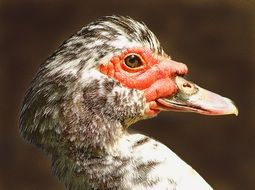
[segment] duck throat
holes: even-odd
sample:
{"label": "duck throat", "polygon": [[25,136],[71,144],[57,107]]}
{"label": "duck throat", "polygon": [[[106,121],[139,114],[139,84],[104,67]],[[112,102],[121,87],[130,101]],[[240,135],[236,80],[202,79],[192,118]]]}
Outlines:
{"label": "duck throat", "polygon": [[109,78],[103,78],[103,80],[94,79],[89,81],[82,89],[82,93],[74,94],[72,99],[64,104],[62,113],[65,120],[65,125],[63,133],[63,138],[72,154],[76,154],[76,152],[83,153],[87,155],[98,156],[113,154],[117,149],[117,144],[119,140],[126,133],[126,128],[131,124],[143,117],[145,106],[145,101],[142,93],[138,91],[129,89],[122,86],[114,80]]}
{"label": "duck throat", "polygon": [[[105,162],[110,159],[122,157],[119,142],[127,133],[127,125],[140,119],[141,119],[145,108],[145,102],[143,96],[140,92],[134,90],[130,90],[120,85],[119,83],[112,79],[106,78],[108,79],[102,80],[94,79],[84,86],[80,86],[82,90],[76,90],[68,100],[63,102],[61,106],[60,118],[64,118],[62,120],[63,130],[61,134],[59,148],[63,151],[56,151],[51,153],[52,157],[52,165],[54,174],[62,181],[64,181],[66,186],[71,189],[75,189],[78,187],[84,187],[77,189],[82,189],[88,185],[89,175],[95,176],[94,170],[100,165],[102,159]],[[93,170],[87,170],[83,168],[93,168]],[[92,189],[89,185],[87,189]],[[86,173],[90,171],[92,174]]]}

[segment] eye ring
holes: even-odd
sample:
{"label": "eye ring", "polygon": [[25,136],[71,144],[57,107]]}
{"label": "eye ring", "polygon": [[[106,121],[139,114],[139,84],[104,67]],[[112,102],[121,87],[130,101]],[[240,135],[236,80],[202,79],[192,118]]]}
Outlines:
{"label": "eye ring", "polygon": [[140,56],[136,54],[131,54],[127,55],[124,59],[124,62],[126,66],[133,69],[133,68],[137,68],[143,65],[143,62]]}

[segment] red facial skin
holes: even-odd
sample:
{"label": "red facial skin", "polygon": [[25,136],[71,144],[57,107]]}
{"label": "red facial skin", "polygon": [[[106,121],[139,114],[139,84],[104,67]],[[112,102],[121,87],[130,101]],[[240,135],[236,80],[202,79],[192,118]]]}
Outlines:
{"label": "red facial skin", "polygon": [[[174,79],[176,75],[183,75],[187,74],[188,70],[185,64],[173,61],[169,57],[155,54],[150,50],[146,50],[139,48],[132,48],[124,51],[119,55],[114,56],[107,64],[103,64],[99,66],[99,70],[110,77],[117,79],[122,85],[134,89],[143,90],[146,100],[149,104],[149,108],[145,112],[145,114],[151,116],[156,115],[159,111],[157,103],[155,100],[159,98],[169,96],[173,94],[177,91],[177,87],[175,83]],[[142,61],[142,65],[136,68],[132,68],[128,67],[125,63],[125,57],[133,54],[138,55]]]}

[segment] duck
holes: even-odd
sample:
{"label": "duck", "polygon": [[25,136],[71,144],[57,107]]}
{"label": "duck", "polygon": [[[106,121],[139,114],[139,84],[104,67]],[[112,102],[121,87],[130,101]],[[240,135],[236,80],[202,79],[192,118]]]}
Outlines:
{"label": "duck", "polygon": [[74,34],[61,44],[58,49],[41,64],[25,95],[21,110],[19,126],[20,132],[23,138],[43,151],[51,158],[53,174],[65,185],[66,189],[77,190],[212,190],[211,186],[190,166],[165,145],[154,139],[142,134],[129,132],[129,127],[140,120],[152,118],[165,111],[192,112],[207,115],[216,115],[239,114],[234,102],[227,98],[202,88],[186,78],[188,67],[183,63],[172,60],[170,56],[165,53],[157,38],[144,23],[135,20],[127,16],[112,15],[102,17],[92,22]]}

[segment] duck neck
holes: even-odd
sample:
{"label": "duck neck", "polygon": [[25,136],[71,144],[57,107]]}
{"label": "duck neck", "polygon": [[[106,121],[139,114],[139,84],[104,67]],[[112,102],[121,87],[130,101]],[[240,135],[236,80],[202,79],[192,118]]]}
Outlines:
{"label": "duck neck", "polygon": [[120,146],[120,142],[127,134],[127,127],[131,124],[144,117],[145,101],[143,94],[140,92],[135,90],[131,90],[122,86],[117,82],[112,79],[104,78],[102,79],[84,79],[84,81],[89,81],[89,83],[83,83],[77,87],[73,91],[62,103],[59,118],[61,118],[60,123],[62,127],[59,144],[57,144],[58,150],[51,152],[53,163],[53,170],[55,174],[60,180],[65,182],[68,187],[74,187],[76,182],[80,184],[85,184],[88,176],[92,175],[90,172],[94,173],[98,165],[104,161],[107,166],[107,161],[122,157],[122,151]]}
{"label": "duck neck", "polygon": [[114,154],[118,142],[127,132],[127,127],[131,124],[142,118],[145,107],[145,102],[143,94],[140,92],[123,87],[118,83],[112,79],[104,78],[104,80],[99,80],[95,79],[90,81],[86,86],[81,88],[81,90],[76,90],[72,96],[73,98],[66,100],[64,105],[62,107],[62,115],[64,119],[64,135],[62,135],[62,140],[64,141],[65,147],[72,154],[76,152],[94,156],[100,156]]}
{"label": "duck neck", "polygon": [[114,121],[109,120],[109,118],[98,115],[93,115],[90,121],[88,121],[79,127],[73,130],[68,130],[67,134],[65,137],[69,142],[68,148],[69,154],[74,155],[77,157],[99,157],[113,154],[117,151],[116,149],[119,139],[121,139],[126,132],[120,122]]}

